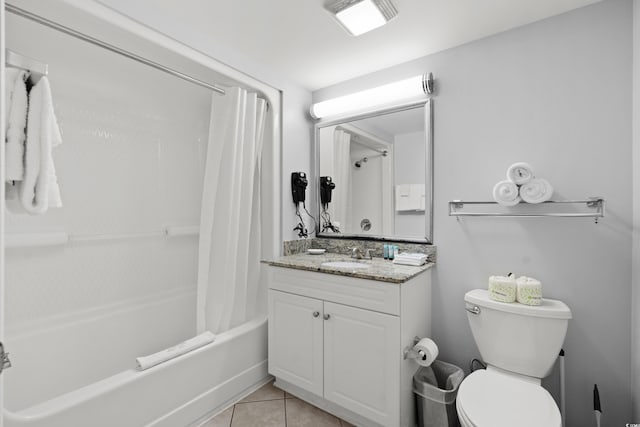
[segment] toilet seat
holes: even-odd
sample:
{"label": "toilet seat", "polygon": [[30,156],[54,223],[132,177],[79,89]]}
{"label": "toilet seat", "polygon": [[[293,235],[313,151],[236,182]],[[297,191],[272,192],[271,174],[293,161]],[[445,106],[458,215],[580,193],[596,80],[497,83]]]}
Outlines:
{"label": "toilet seat", "polygon": [[557,405],[549,393],[539,385],[510,375],[490,370],[477,370],[464,379],[458,391],[456,405],[461,422],[468,427],[561,427],[561,417]]}

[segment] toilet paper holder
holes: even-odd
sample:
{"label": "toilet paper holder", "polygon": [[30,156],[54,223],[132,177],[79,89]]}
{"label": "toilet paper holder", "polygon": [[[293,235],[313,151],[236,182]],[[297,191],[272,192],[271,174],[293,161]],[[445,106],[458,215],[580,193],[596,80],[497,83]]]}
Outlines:
{"label": "toilet paper holder", "polygon": [[420,341],[420,337],[416,336],[415,336],[413,340],[413,343],[407,346],[403,349],[403,358],[404,360],[411,359],[425,359],[425,355],[423,351],[418,351],[414,350],[414,348],[418,343]]}

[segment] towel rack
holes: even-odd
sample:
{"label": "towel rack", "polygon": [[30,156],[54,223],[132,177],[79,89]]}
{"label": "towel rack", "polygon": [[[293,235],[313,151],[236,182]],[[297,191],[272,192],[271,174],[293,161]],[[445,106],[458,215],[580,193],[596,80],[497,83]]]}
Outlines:
{"label": "towel rack", "polygon": [[[605,200],[600,197],[590,197],[584,200],[571,200],[549,201],[538,204],[521,203],[513,207],[504,207],[493,201],[469,201],[457,200],[449,201],[449,216],[463,217],[461,216],[484,217],[566,217],[570,218],[591,217],[595,219],[595,223],[598,224],[598,218],[604,217],[605,213]],[[464,212],[463,210],[467,205],[478,206],[485,206],[490,207],[488,211],[480,212],[474,211]],[[560,206],[568,207],[572,205],[589,209],[577,212],[567,211],[561,211]],[[553,211],[547,211],[549,206],[553,206]]]}
{"label": "towel rack", "polygon": [[137,233],[105,234],[70,234],[63,231],[59,231],[32,233],[5,233],[5,248],[12,248],[41,247],[56,246],[61,246],[74,243],[104,241],[123,240],[128,239],[162,237],[172,238],[176,237],[199,236],[199,226],[168,226],[161,230]]}
{"label": "towel rack", "polygon": [[167,226],[165,229],[166,236],[170,238],[173,237],[194,236],[199,235],[199,226]]}
{"label": "towel rack", "polygon": [[9,49],[5,49],[5,64],[7,67],[18,68],[26,71],[30,71],[34,77],[48,75],[48,64],[13,51]]}

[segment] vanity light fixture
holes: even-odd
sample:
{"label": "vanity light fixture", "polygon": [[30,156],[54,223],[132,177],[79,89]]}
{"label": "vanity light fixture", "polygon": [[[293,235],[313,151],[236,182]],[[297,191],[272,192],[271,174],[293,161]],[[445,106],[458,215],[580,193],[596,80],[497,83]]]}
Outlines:
{"label": "vanity light fixture", "polygon": [[367,109],[375,109],[380,106],[387,105],[396,104],[400,101],[407,100],[415,100],[433,92],[434,86],[433,74],[430,72],[422,75],[395,82],[343,96],[312,104],[310,111],[311,116],[315,119],[319,119],[330,116],[336,116],[352,112],[361,112]]}
{"label": "vanity light fixture", "polygon": [[357,36],[379,27],[385,24],[397,15],[397,11],[390,0],[336,0],[325,6],[334,16],[337,21],[342,25],[350,35]]}

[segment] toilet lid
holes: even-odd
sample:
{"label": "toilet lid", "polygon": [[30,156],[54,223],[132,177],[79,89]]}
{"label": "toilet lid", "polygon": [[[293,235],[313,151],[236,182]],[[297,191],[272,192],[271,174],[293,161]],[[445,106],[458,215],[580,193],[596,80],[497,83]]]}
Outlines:
{"label": "toilet lid", "polygon": [[465,418],[477,427],[542,427],[559,427],[561,423],[560,413],[555,402],[549,393],[539,385],[532,383],[503,374],[485,370],[479,370],[466,377],[460,386],[457,396],[457,407],[462,413],[460,418]]}

